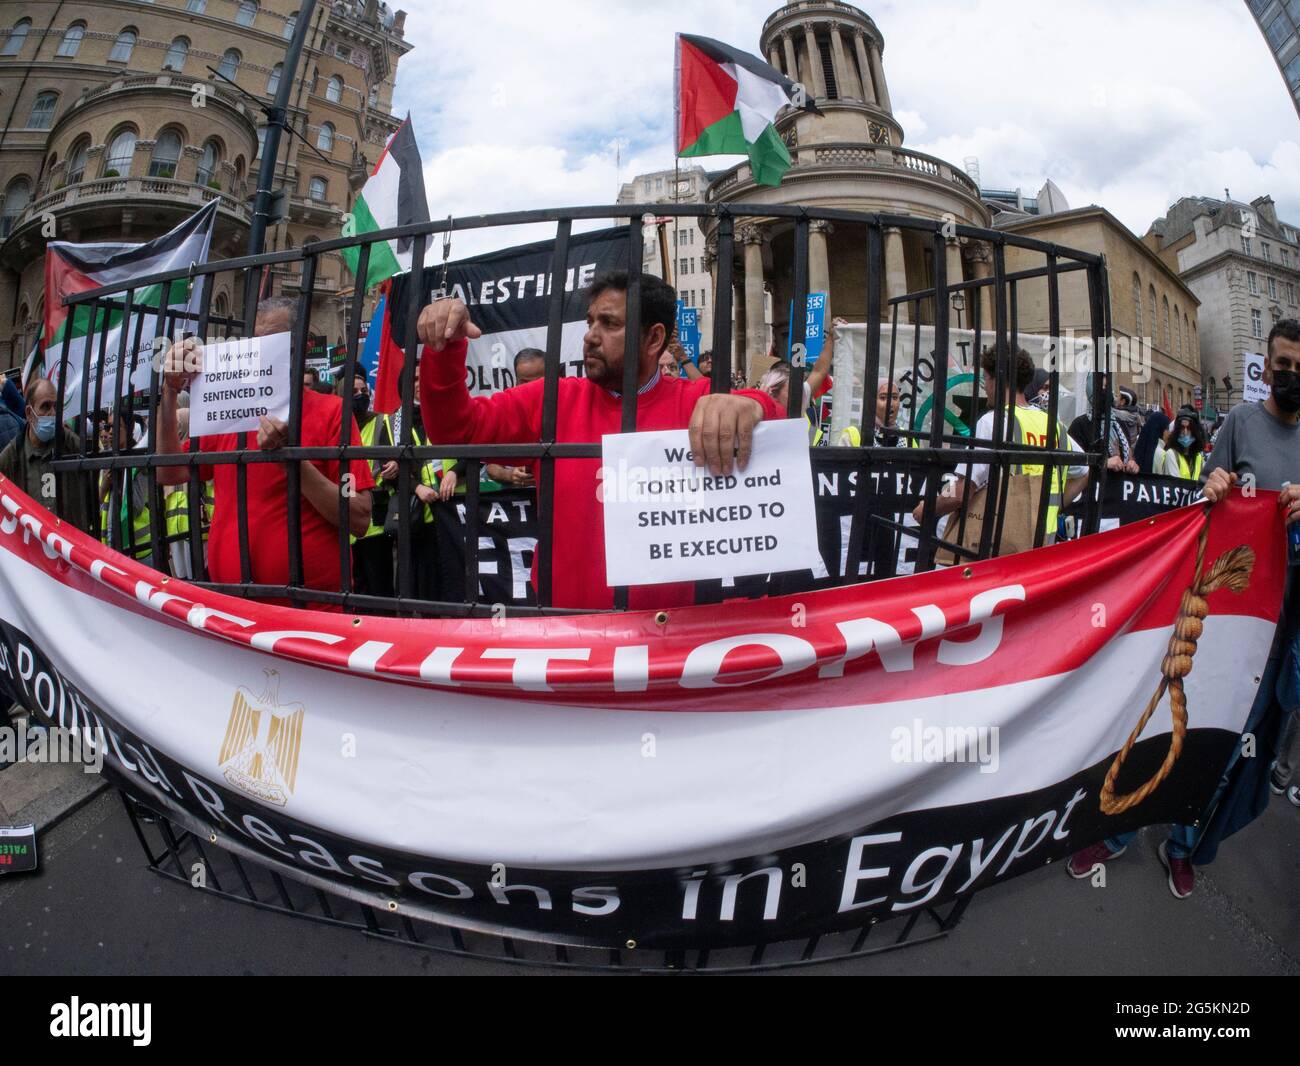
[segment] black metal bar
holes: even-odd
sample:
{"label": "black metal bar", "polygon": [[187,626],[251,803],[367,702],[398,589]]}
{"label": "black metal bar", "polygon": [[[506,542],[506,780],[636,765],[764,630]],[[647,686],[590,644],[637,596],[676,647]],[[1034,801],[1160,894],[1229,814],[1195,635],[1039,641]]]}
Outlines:
{"label": "black metal bar", "polygon": [[[930,447],[941,448],[947,400],[947,383],[949,363],[949,304],[946,247],[946,239],[942,232],[936,232],[933,236],[932,254],[935,295],[932,306],[934,323],[933,379],[931,401]],[[937,545],[936,538],[926,537],[918,541],[916,568],[921,571],[932,569]],[[926,492],[926,506],[921,524],[926,528],[933,522],[937,493]],[[914,365],[919,365],[920,350],[919,343],[914,346]]]}
{"label": "black metal bar", "polygon": [[[1052,362],[1049,374],[1048,450],[1056,450],[1057,440],[1059,391],[1060,334],[1059,285],[1056,269],[1056,257],[1050,254],[1047,265],[1049,318],[1048,331],[1049,342],[1052,346]],[[1052,490],[1057,479],[1057,468],[1055,464],[1049,465],[1044,461],[1044,474],[1035,526],[1034,548],[1042,546],[1047,538],[1046,522]],[[1069,501],[1062,499],[1061,506],[1065,506]],[[1062,478],[1063,483],[1068,479],[1068,475]]]}
{"label": "black metal bar", "polygon": [[711,393],[728,393],[731,387],[733,294],[734,280],[734,220],[729,210],[725,210],[719,215],[716,236],[717,281],[714,296],[713,341],[711,375]]}
{"label": "black metal bar", "polygon": [[809,273],[809,223],[807,217],[796,220],[794,231],[793,299],[790,310],[789,341],[791,355],[787,404],[787,416],[792,418],[798,417],[804,413],[803,384],[807,372],[806,359],[806,332]]}
{"label": "black metal bar", "polygon": [[[318,259],[316,255],[308,254],[302,268],[298,317],[291,334],[290,371],[290,404],[288,426],[288,440],[291,445],[302,445],[303,381],[306,349],[310,333],[311,305]],[[291,460],[286,463],[286,501],[288,536],[288,561],[289,581],[291,585],[304,585],[302,542],[302,469],[300,463]],[[341,416],[342,421],[349,421],[346,410]],[[314,244],[308,244],[308,248],[314,250]]]}
{"label": "black metal bar", "polygon": [[465,480],[465,519],[464,602],[470,606],[478,604],[479,538],[480,462],[477,458],[468,458],[466,462]]}
{"label": "black metal bar", "polygon": [[[867,243],[867,312],[866,367],[863,386],[862,445],[858,459],[857,489],[851,518],[845,572],[840,578],[844,583],[857,583],[858,560],[862,557],[869,503],[866,486],[870,448],[874,441],[876,411],[874,402],[868,399],[871,386],[870,377],[873,366],[878,377],[884,270],[882,226],[877,219],[868,224]],[[891,344],[896,331],[896,310],[891,331]]]}
{"label": "black metal bar", "polygon": [[[367,243],[360,246],[355,277],[352,302],[352,314],[348,330],[347,344],[342,381],[352,384],[356,371],[361,325],[363,318],[371,244]],[[351,558],[350,507],[349,498],[345,490],[348,459],[340,458],[338,513],[338,533],[340,568],[340,589],[346,594],[353,590]],[[341,454],[351,443],[351,420],[340,416],[339,446]],[[346,414],[349,408],[347,385],[345,383],[342,413]]]}
{"label": "black metal bar", "polygon": [[[418,337],[417,330],[421,299],[412,298],[408,307],[406,356],[403,361],[399,387],[401,406],[400,441],[392,442],[402,449],[398,470],[397,494],[400,504],[398,508],[397,561],[397,591],[400,598],[407,599],[413,596],[413,563],[411,553],[411,520],[409,503],[413,490],[411,478],[411,453],[415,416],[414,382],[417,366]],[[420,236],[413,241],[410,280],[412,295],[424,293],[424,266],[427,250],[427,238]],[[422,411],[420,415],[434,417],[436,413]],[[377,524],[382,524],[384,516],[379,516]]]}
{"label": "black metal bar", "polygon": [[[203,533],[203,523],[206,516],[205,500],[206,494],[206,483],[201,480],[199,468],[196,462],[191,462],[188,470],[187,485],[187,517],[191,580],[202,580],[206,578],[206,554]],[[209,330],[213,285],[211,279],[203,278],[200,283],[202,287],[198,319],[194,329],[201,343]],[[188,435],[188,450],[191,456],[196,456],[200,449],[200,440],[195,427],[191,423]]]}
{"label": "black metal bar", "polygon": [[[1006,409],[1007,341],[1007,294],[1005,278],[1005,254],[1003,245],[995,240],[992,244],[994,291],[994,350],[997,355],[995,361],[994,392],[989,401],[993,412],[992,437],[995,447],[1004,445],[1007,413]],[[994,523],[987,520],[994,510],[986,503],[984,520],[981,527],[979,550],[979,558],[987,559],[996,547]],[[998,464],[989,464],[985,500],[998,500],[1003,472]]]}
{"label": "black metal bar", "polygon": [[[636,431],[642,322],[641,294],[642,282],[643,232],[642,216],[631,216],[629,228],[628,261],[628,289],[626,299],[624,357],[621,403],[621,433],[632,433]],[[614,591],[615,609],[627,610],[629,591],[626,586],[617,586]]]}
{"label": "black metal bar", "polygon": [[[549,446],[556,441],[558,390],[562,368],[560,364],[565,292],[563,281],[567,273],[568,251],[572,225],[571,220],[563,219],[557,225],[554,251],[552,257],[543,390],[542,443]],[[548,452],[542,456],[538,464],[538,487],[537,602],[540,607],[550,606],[552,599],[553,567],[555,458]],[[555,279],[561,279],[561,284],[555,285]]]}

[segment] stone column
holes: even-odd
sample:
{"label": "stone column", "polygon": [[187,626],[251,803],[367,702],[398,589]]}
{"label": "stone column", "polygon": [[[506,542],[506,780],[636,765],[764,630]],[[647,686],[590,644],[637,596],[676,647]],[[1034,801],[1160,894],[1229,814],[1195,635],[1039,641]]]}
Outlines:
{"label": "stone column", "polygon": [[830,286],[828,244],[828,238],[833,229],[832,223],[815,220],[810,222],[809,257],[809,292],[827,292],[825,316],[824,320],[828,327],[832,320]]}
{"label": "stone column", "polygon": [[879,106],[892,114],[892,107],[884,74],[880,48],[873,39],[868,46],[868,57],[872,76]]}
{"label": "stone column", "polygon": [[744,283],[744,296],[746,327],[744,351],[746,377],[752,379],[759,368],[763,370],[763,358],[766,352],[765,317],[765,286],[762,255],[764,236],[759,227],[750,227],[743,234],[745,278]]}
{"label": "stone column", "polygon": [[[903,295],[908,291],[902,231],[894,226],[884,230],[885,292],[886,300]],[[908,304],[898,304],[898,321],[900,325],[910,323],[910,310]],[[893,307],[887,303],[882,307],[883,321],[888,322],[892,321]]]}
{"label": "stone column", "polygon": [[833,24],[830,31],[834,69],[840,98],[861,99],[862,95],[860,84],[854,75],[850,64],[847,60],[839,25]]}
{"label": "stone column", "polygon": [[798,69],[793,37],[788,33],[783,33],[781,36],[787,68],[786,73],[789,78],[796,82],[803,82]]}
{"label": "stone column", "polygon": [[779,52],[774,43],[769,52],[769,62],[772,67],[780,71],[781,67]]}
{"label": "stone column", "polygon": [[[983,286],[979,291],[981,330],[983,336],[991,334],[995,327],[993,304],[993,286]],[[973,261],[973,275],[975,279],[992,278],[993,272],[991,251],[982,243],[973,248],[971,257]]]}
{"label": "stone column", "polygon": [[808,64],[810,77],[808,84],[813,93],[815,99],[823,99],[827,96],[820,52],[817,46],[812,23],[804,23],[803,28],[808,57]]}
{"label": "stone column", "polygon": [[[954,238],[946,241],[946,265],[947,281],[950,286],[964,280],[960,242]],[[966,309],[963,313],[962,318],[963,327],[968,326],[971,320],[969,314],[969,302],[967,294],[963,292],[963,300],[966,304]],[[948,296],[949,304],[949,311],[952,328],[956,326],[951,304],[952,293]]]}
{"label": "stone column", "polygon": [[877,98],[873,83],[873,75],[866,49],[866,38],[860,33],[854,32],[853,39],[862,83],[863,99],[867,104],[877,105]]}

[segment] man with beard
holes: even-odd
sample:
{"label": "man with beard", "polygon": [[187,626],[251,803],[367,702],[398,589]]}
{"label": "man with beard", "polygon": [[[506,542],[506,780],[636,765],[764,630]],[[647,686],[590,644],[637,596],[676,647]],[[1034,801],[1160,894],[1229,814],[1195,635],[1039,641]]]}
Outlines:
{"label": "man with beard", "polygon": [[[648,274],[641,279],[641,330],[637,358],[637,430],[689,429],[695,459],[717,477],[748,465],[754,427],[765,418],[778,420],[784,414],[768,394],[753,390],[711,395],[707,379],[664,378],[657,364],[671,336],[676,314],[675,291],[663,281]],[[422,309],[417,330],[425,349],[421,366],[421,406],[430,440],[436,443],[535,443],[541,439],[544,381],[536,381],[487,396],[471,397],[465,384],[465,363],[468,341],[481,335],[461,300],[442,299]],[[623,271],[596,277],[590,288],[584,351],[585,378],[562,378],[558,384],[556,440],[567,443],[595,443],[621,427],[628,278]],[[598,478],[600,459],[559,459],[555,466],[554,500],[553,605],[598,610],[613,606],[614,591],[605,581],[604,527],[599,489]],[[694,601],[692,582],[632,587],[628,606],[634,610],[686,605]]]}

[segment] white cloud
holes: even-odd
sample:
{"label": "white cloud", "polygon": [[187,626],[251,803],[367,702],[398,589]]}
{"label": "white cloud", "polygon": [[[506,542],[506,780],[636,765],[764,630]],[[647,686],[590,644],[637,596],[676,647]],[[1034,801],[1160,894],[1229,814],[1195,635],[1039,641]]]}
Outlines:
{"label": "white cloud", "polygon": [[[907,145],[956,163],[976,155],[986,187],[1020,187],[1031,196],[1050,176],[1074,205],[1099,202],[1139,234],[1180,195],[1222,195],[1225,184],[1239,200],[1271,193],[1284,217],[1300,222],[1300,125],[1265,42],[1243,4],[1215,0],[1061,0],[1037,8],[1016,0],[892,0],[868,8],[886,38],[884,60],[896,116],[907,131]],[[703,34],[757,51],[760,27],[778,3],[743,0],[720,6],[666,0],[647,6],[628,0],[596,4],[593,0],[442,0],[409,13],[406,34],[415,47],[399,64],[397,109],[411,109],[425,160],[432,212],[458,215],[614,201],[620,179],[673,164],[673,45],[675,31]],[[455,256],[486,247],[483,237],[458,237]],[[626,140],[621,171],[616,173],[611,142]],[[702,160],[712,170],[729,164],[726,160]]]}

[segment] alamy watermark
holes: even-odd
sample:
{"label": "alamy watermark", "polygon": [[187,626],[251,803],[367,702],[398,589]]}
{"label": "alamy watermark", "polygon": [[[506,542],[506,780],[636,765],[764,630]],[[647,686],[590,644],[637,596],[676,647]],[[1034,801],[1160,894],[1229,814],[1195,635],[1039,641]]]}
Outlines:
{"label": "alamy watermark", "polygon": [[921,718],[915,718],[910,725],[898,725],[891,730],[891,760],[897,763],[978,763],[980,773],[995,773],[999,765],[999,728],[995,726],[926,725]]}
{"label": "alamy watermark", "polygon": [[0,727],[0,763],[58,763],[81,764],[85,774],[102,772],[106,740],[102,727],[79,729],[68,729],[60,727],[45,728],[29,725],[21,727],[8,726]]}

